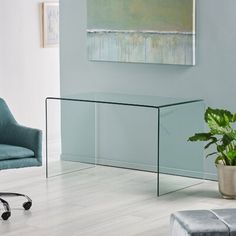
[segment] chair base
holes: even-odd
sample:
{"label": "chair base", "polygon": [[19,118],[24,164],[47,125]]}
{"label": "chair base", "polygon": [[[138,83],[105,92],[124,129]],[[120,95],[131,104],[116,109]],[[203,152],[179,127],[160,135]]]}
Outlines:
{"label": "chair base", "polygon": [[3,220],[8,220],[8,219],[11,215],[11,210],[9,204],[5,199],[1,198],[2,197],[23,197],[27,199],[27,201],[22,204],[24,205],[22,205],[25,210],[29,210],[31,208],[32,204],[32,200],[26,195],[18,193],[2,192],[0,192],[0,201],[2,204],[4,208],[4,211],[1,216]]}

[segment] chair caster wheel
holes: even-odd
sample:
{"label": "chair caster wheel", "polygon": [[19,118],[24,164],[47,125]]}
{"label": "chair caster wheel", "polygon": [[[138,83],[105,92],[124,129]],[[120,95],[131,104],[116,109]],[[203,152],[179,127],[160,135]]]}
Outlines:
{"label": "chair caster wheel", "polygon": [[1,216],[4,221],[9,220],[7,219],[11,216],[11,212],[7,211],[5,212],[4,212]]}
{"label": "chair caster wheel", "polygon": [[32,204],[33,203],[29,201],[24,203],[23,202],[23,207],[25,210],[29,210],[31,208]]}

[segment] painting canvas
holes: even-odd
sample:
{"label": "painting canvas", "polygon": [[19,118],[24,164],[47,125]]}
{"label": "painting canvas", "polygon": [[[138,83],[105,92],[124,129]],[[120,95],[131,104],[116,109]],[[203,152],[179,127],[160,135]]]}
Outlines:
{"label": "painting canvas", "polygon": [[195,65],[195,0],[87,0],[87,26],[88,56],[89,60],[148,63],[191,65]]}

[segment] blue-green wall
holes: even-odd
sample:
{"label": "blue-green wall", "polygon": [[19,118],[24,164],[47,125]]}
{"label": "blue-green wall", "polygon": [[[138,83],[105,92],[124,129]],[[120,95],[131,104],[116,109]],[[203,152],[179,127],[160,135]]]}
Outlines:
{"label": "blue-green wall", "polygon": [[[236,61],[235,57],[236,53],[236,30],[235,26],[236,16],[235,12],[236,6],[236,0],[197,0],[197,29],[196,66],[192,67],[184,66],[141,64],[110,63],[102,62],[90,62],[87,60],[86,41],[87,16],[86,15],[86,0],[60,0],[61,28],[61,95],[74,94],[80,92],[95,91],[102,91],[126,93],[155,95],[173,97],[195,97],[205,99],[207,105],[215,107],[224,107],[236,111],[235,94],[236,82],[235,75],[236,77],[235,67]],[[214,174],[215,168],[212,160],[207,162],[207,171]]]}

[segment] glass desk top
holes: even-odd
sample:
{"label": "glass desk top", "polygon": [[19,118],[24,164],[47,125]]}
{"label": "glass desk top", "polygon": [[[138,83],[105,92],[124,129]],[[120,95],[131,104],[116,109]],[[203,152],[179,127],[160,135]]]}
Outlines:
{"label": "glass desk top", "polygon": [[127,94],[115,93],[93,92],[89,93],[82,93],[70,95],[60,97],[48,97],[47,99],[73,100],[101,103],[114,104],[116,104],[146,107],[158,108],[171,106],[202,101],[204,100],[200,99],[196,99],[178,98],[163,97],[159,96],[141,95],[135,95]]}

